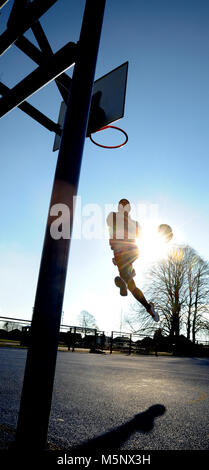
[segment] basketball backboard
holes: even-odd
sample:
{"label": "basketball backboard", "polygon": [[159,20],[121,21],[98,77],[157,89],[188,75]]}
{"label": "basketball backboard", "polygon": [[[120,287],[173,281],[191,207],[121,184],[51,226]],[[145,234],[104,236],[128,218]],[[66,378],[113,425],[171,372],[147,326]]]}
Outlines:
{"label": "basketball backboard", "polygon": [[[128,67],[128,62],[125,63],[113,70],[94,82],[88,126],[87,133],[87,137],[101,128],[120,119],[124,116],[125,100],[127,79]],[[66,109],[66,105],[63,101],[61,104],[58,121],[61,128],[63,127]],[[56,134],[54,142],[53,151],[55,151],[59,149],[61,139],[60,135]]]}

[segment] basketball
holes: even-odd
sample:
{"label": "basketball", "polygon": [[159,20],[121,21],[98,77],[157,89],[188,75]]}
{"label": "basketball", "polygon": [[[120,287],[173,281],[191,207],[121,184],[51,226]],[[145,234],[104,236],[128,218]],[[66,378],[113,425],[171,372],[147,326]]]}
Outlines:
{"label": "basketball", "polygon": [[158,231],[161,236],[163,237],[166,242],[168,242],[172,239],[173,235],[172,229],[169,225],[165,224],[160,224],[158,227]]}

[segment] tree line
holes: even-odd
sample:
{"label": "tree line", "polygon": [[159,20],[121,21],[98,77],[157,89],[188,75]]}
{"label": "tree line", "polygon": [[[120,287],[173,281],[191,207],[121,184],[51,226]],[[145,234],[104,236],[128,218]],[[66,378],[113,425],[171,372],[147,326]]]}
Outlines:
{"label": "tree line", "polygon": [[[161,321],[160,325],[164,333],[169,336],[173,340],[183,332],[187,339],[195,343],[198,333],[209,333],[209,321],[207,317],[209,310],[209,263],[200,256],[194,249],[189,246],[177,246],[173,247],[166,258],[153,265],[148,272],[146,285],[144,290],[148,299],[154,302],[155,306],[159,313]],[[147,315],[138,303],[133,305],[131,311],[126,317],[126,322],[133,331],[148,334],[152,334],[154,328],[152,320]]]}

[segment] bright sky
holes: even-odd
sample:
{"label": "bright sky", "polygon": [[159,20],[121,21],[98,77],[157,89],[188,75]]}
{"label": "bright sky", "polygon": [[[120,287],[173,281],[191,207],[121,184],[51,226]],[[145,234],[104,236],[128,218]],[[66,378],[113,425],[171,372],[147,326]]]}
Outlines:
{"label": "bright sky", "polygon": [[[90,204],[98,205],[104,228],[107,205],[115,205],[122,198],[127,198],[137,209],[137,218],[142,226],[154,222],[171,224],[177,240],[189,244],[205,258],[209,259],[208,233],[209,229],[209,187],[208,183],[209,155],[209,6],[208,0],[168,0],[107,0],[95,80],[125,62],[129,61],[125,116],[118,124],[128,133],[129,139],[127,146],[117,150],[101,150],[86,139],[78,194],[79,198],[82,224],[90,222]],[[19,110],[15,109],[0,120],[1,145],[0,200],[1,221],[0,244],[0,315],[27,319],[31,318],[34,301],[47,214],[57,157],[52,151],[54,135]],[[106,331],[119,330],[121,318],[128,312],[132,298],[122,298],[113,282],[117,271],[111,261],[112,256],[107,239],[102,235],[99,240],[73,239],[71,247],[63,310],[65,324],[77,325],[77,316],[83,309],[94,315],[100,329]],[[40,20],[54,52],[69,41],[78,42],[85,1],[81,0],[60,0]],[[11,88],[37,66],[13,45],[0,59],[0,80]],[[58,116],[61,98],[55,84],[51,83],[28,100],[32,104],[56,121]],[[150,250],[143,250],[141,259],[136,264],[137,275],[135,279],[142,289],[145,278],[144,270],[150,260]],[[0,23],[2,33],[12,4],[12,0],[1,10]],[[25,35],[36,43],[31,32]],[[68,73],[72,76],[73,68]]]}

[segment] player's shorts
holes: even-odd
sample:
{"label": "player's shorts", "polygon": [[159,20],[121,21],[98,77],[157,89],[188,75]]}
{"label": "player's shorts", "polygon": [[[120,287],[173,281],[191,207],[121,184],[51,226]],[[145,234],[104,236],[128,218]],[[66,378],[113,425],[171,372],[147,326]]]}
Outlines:
{"label": "player's shorts", "polygon": [[133,268],[132,263],[138,258],[139,254],[139,250],[136,244],[134,243],[123,242],[123,244],[122,245],[117,242],[111,242],[110,245],[114,252],[114,259],[117,266],[119,270],[121,278],[125,280],[124,281],[128,282],[129,280],[133,278]]}

